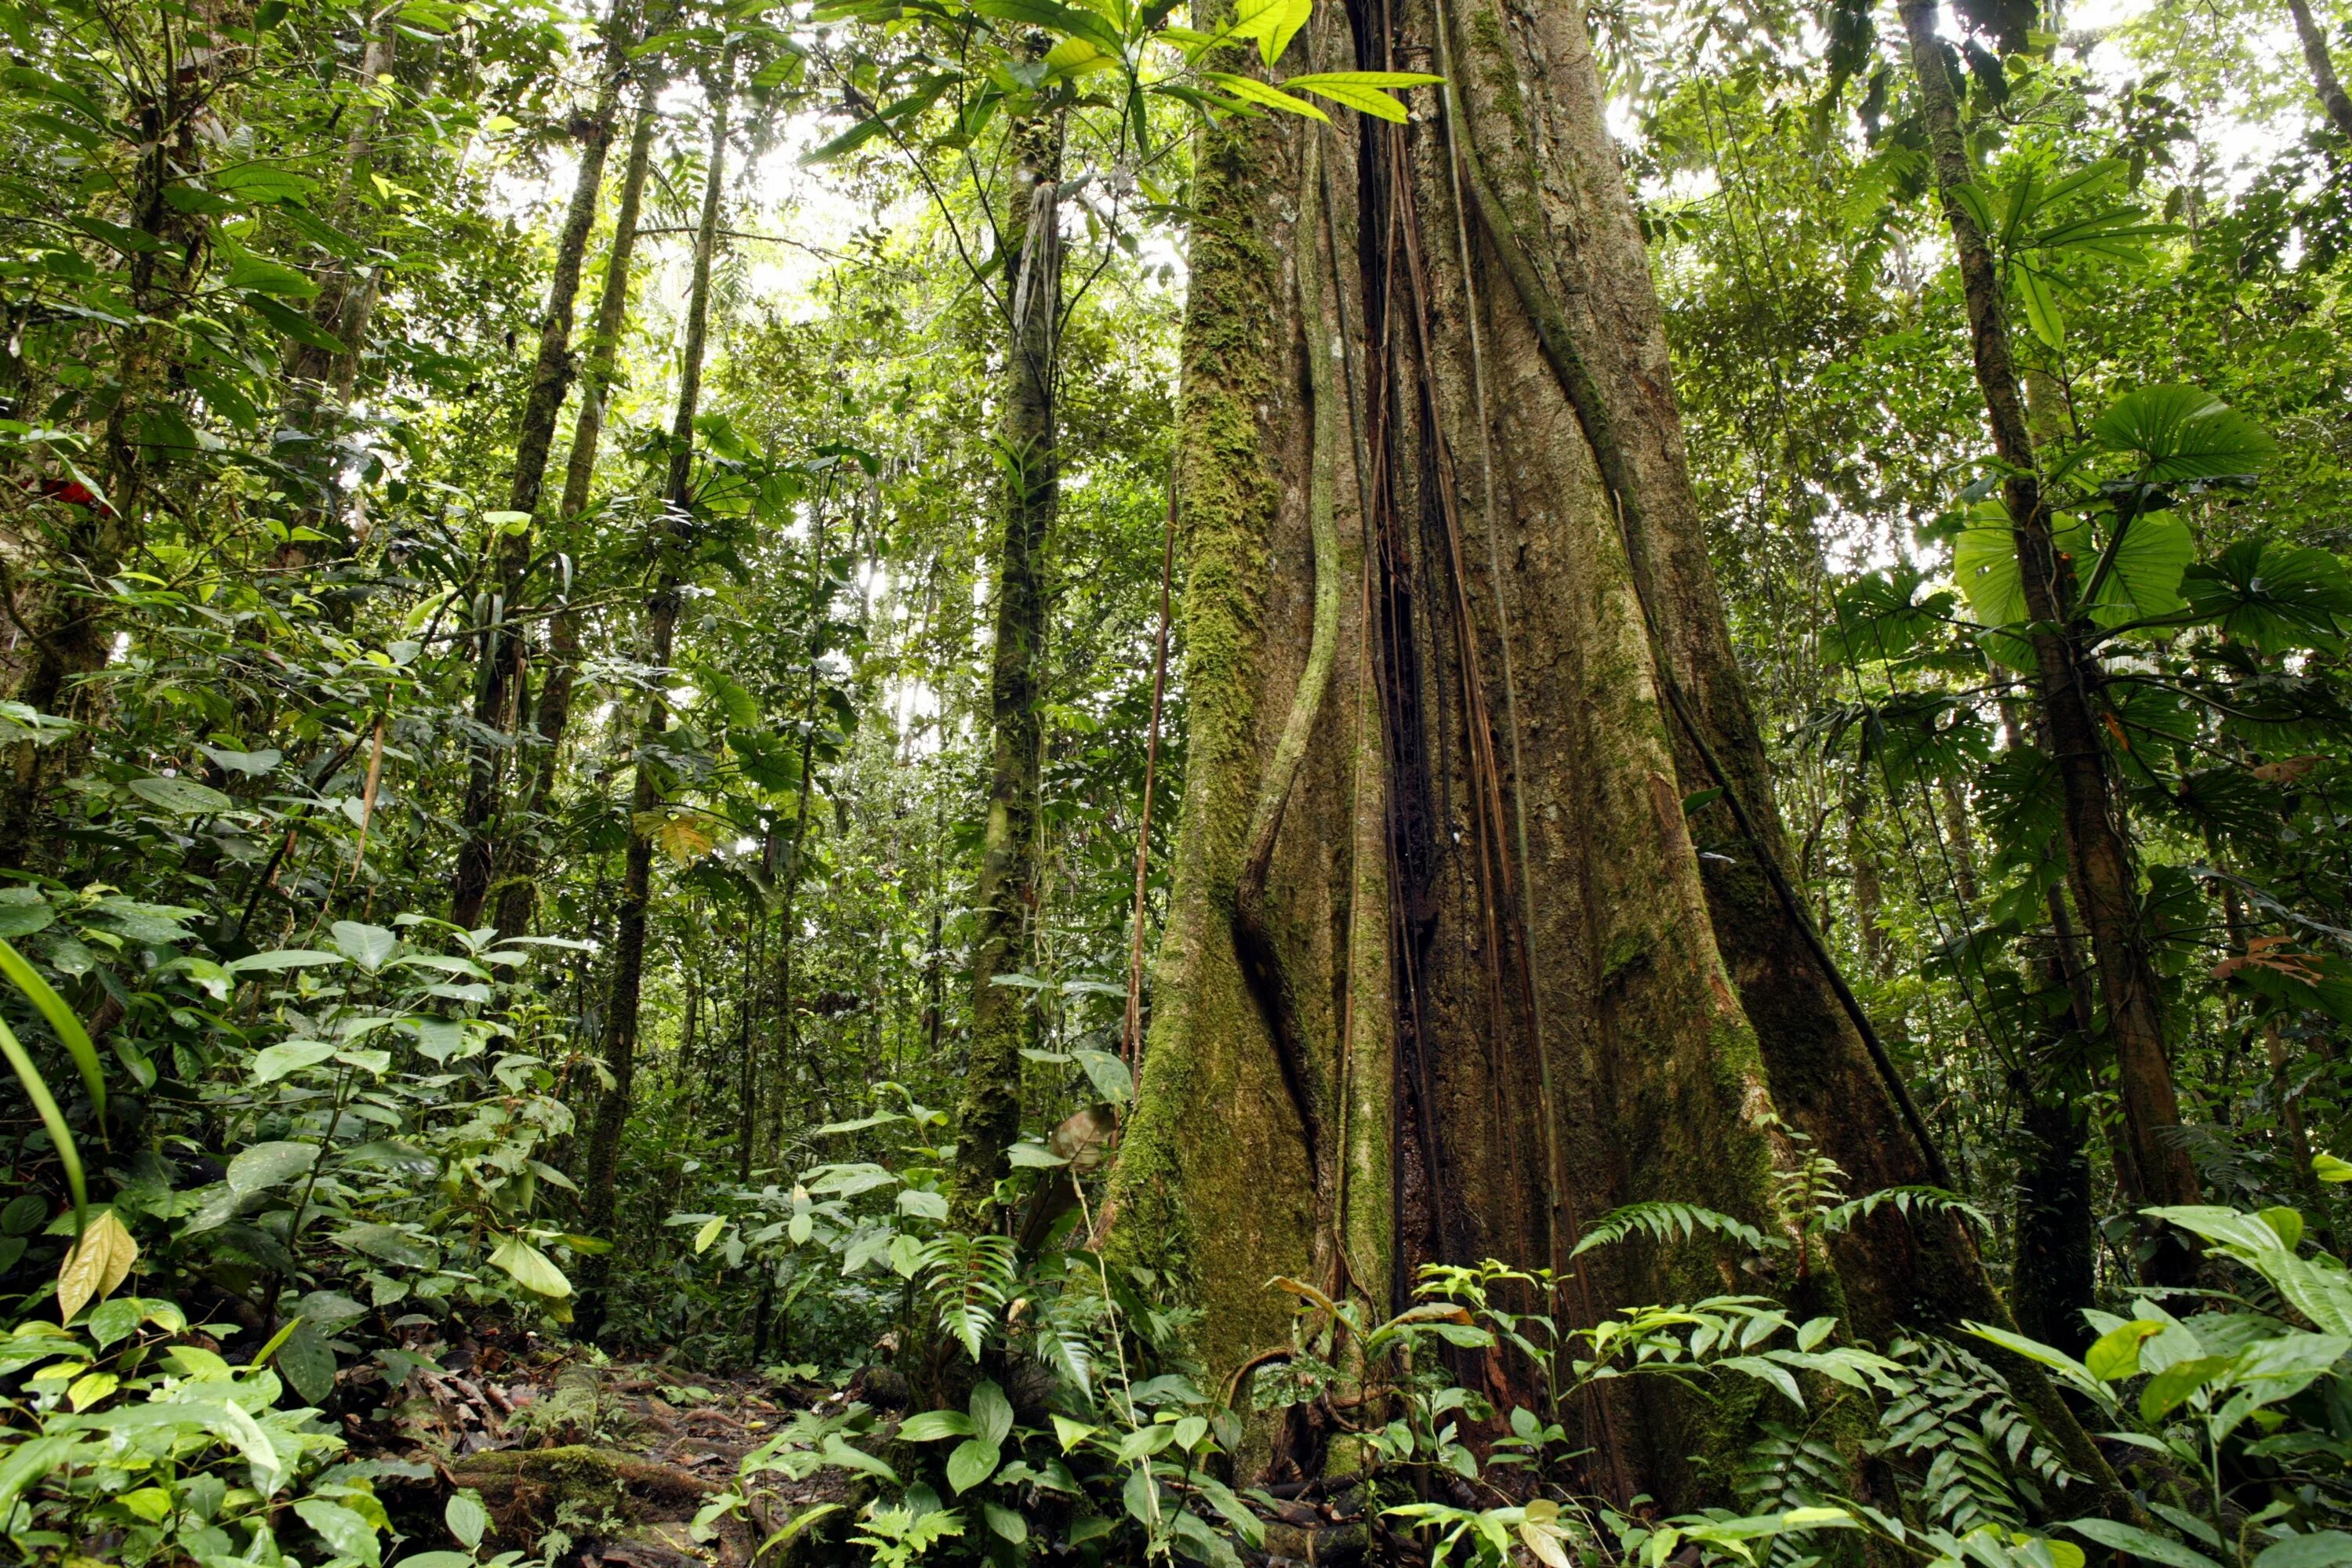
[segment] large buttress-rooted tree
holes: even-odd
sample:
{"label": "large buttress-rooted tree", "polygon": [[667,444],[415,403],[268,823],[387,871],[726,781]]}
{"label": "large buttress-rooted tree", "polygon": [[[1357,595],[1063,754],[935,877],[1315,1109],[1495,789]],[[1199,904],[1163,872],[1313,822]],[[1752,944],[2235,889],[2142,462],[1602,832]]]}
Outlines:
{"label": "large buttress-rooted tree", "polygon": [[[1210,1362],[1223,1372],[1286,1340],[1287,1302],[1263,1287],[1277,1272],[1398,1305],[1420,1263],[1495,1258],[1562,1271],[1559,1311],[1584,1322],[1619,1305],[1725,1288],[1704,1249],[1570,1254],[1586,1222],[1627,1201],[1677,1198],[1769,1224],[1784,1117],[1850,1171],[1855,1191],[1929,1179],[1939,1169],[1895,1075],[1786,886],[1785,849],[1685,462],[1660,315],[1580,6],[1359,0],[1293,42],[1286,69],[1433,69],[1450,85],[1416,94],[1411,123],[1222,125],[1202,139],[1177,439],[1191,745],[1173,892],[1141,1090],[1107,1206],[1114,1247],[1181,1264],[1201,1299]],[[1870,1336],[1907,1319],[2003,1316],[1964,1234],[1862,1228],[1811,1280]],[[1687,1498],[1696,1439],[1671,1402],[1622,1398],[1583,1409],[1605,1487]],[[1682,802],[1720,787],[1718,837],[1741,846],[1722,875],[1703,873]],[[2098,1465],[2061,1406],[2027,1388],[2078,1463]],[[1500,1394],[1526,1374],[1499,1358],[1475,1373]]]}

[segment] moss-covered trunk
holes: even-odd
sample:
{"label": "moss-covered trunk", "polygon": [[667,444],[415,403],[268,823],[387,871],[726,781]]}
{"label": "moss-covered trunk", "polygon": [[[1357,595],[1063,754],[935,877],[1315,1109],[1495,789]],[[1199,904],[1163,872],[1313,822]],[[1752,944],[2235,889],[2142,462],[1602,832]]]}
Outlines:
{"label": "moss-covered trunk", "polygon": [[[1583,1322],[1629,1302],[1715,1292],[1729,1284],[1703,1250],[1612,1249],[1569,1261],[1581,1226],[1622,1203],[1670,1197],[1768,1222],[1779,1105],[1854,1173],[1855,1191],[1922,1179],[1930,1165],[1791,900],[1763,870],[1787,855],[1686,469],[1659,311],[1580,8],[1466,0],[1360,0],[1310,25],[1273,74],[1350,68],[1441,71],[1451,86],[1414,95],[1409,124],[1249,124],[1209,130],[1200,145],[1177,468],[1191,749],[1173,891],[1139,1099],[1107,1206],[1115,1247],[1181,1268],[1203,1308],[1202,1352],[1222,1371],[1286,1339],[1288,1304],[1263,1288],[1271,1273],[1310,1275],[1387,1306],[1404,1300],[1416,1265],[1492,1257],[1562,1270],[1558,1312]],[[1879,1335],[1943,1288],[1974,1317],[2000,1311],[1963,1234],[1868,1230],[1805,1288]],[[1316,646],[1315,496],[1334,494],[1339,594],[1331,686],[1274,837],[1264,910],[1251,918],[1252,830]],[[1686,1500],[1696,1489],[1686,1408],[1629,1399],[1583,1410],[1603,1487]],[[1753,843],[1728,876],[1704,877],[1681,802],[1720,774],[1738,796]],[[1525,1373],[1497,1357],[1461,1370],[1507,1399]]]}
{"label": "moss-covered trunk", "polygon": [[[1669,1195],[1765,1221],[1772,1160],[1762,1061],[1717,951],[1681,804],[1670,726],[1611,487],[1540,339],[1538,320],[1465,200],[1449,127],[1422,93],[1411,125],[1243,126],[1208,132],[1201,150],[1178,465],[1191,748],[1174,894],[1140,1098],[1113,1188],[1117,1246],[1173,1254],[1201,1294],[1207,1358],[1224,1369],[1286,1338],[1286,1306],[1263,1286],[1272,1273],[1318,1275],[1386,1307],[1404,1299],[1415,1266],[1492,1257],[1568,1270],[1559,1310],[1581,1321],[1629,1300],[1720,1289],[1720,1278],[1635,1261],[1567,1263],[1580,1225],[1621,1202]],[[1318,21],[1284,68],[1445,68],[1405,43],[1448,34],[1485,163],[1611,194],[1612,218],[1633,226],[1590,65],[1572,9],[1524,28],[1499,8],[1365,5]],[[1279,1007],[1242,921],[1259,805],[1316,644],[1315,492],[1334,494],[1338,602],[1331,684],[1274,837],[1262,916]],[[1664,1406],[1602,1410],[1613,1486],[1682,1488],[1690,1436]],[[1524,1393],[1520,1371],[1500,1357],[1464,1370],[1505,1398]]]}
{"label": "moss-covered trunk", "polygon": [[1013,175],[1003,203],[999,238],[1003,342],[999,441],[1004,471],[1003,520],[994,566],[991,700],[992,738],[981,866],[974,904],[971,1044],[960,1116],[955,1203],[967,1223],[986,1219],[1019,1129],[1024,1047],[1035,1044],[1031,996],[997,980],[1024,970],[1037,888],[1038,816],[1043,746],[1041,701],[1047,626],[1046,552],[1059,502],[1059,458],[1054,400],[1062,299],[1059,187],[1064,132],[1058,112],[1017,120],[1007,132]]}

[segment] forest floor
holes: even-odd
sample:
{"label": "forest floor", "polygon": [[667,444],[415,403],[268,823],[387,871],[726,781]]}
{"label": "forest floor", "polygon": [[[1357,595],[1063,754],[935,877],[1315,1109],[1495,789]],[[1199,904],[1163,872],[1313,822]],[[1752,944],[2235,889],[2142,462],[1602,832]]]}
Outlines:
{"label": "forest floor", "polygon": [[355,1454],[387,1463],[377,1485],[396,1526],[408,1534],[400,1553],[463,1548],[443,1513],[451,1495],[474,1492],[489,1514],[482,1552],[521,1552],[522,1563],[568,1568],[745,1568],[774,1530],[815,1503],[852,1500],[838,1474],[822,1472],[798,1486],[778,1483],[761,1499],[698,1527],[697,1517],[712,1500],[734,1488],[741,1458],[769,1440],[795,1413],[843,1398],[819,1384],[780,1385],[761,1376],[696,1375],[651,1361],[612,1361],[569,1342],[528,1334],[519,1339],[419,1343],[414,1349],[434,1364],[412,1369],[395,1397],[368,1417],[346,1417]]}

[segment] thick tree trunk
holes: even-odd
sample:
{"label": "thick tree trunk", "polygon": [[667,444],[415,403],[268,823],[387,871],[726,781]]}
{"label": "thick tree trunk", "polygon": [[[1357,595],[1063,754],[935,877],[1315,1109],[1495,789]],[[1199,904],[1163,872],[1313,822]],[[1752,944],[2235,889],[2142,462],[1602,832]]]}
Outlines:
{"label": "thick tree trunk", "polygon": [[1022,971],[1035,904],[1038,815],[1043,746],[1040,702],[1047,625],[1046,551],[1058,504],[1058,457],[1054,400],[1062,293],[1058,199],[1063,130],[1058,114],[1016,121],[1010,129],[1013,171],[998,243],[1006,332],[998,432],[1006,468],[1003,530],[995,564],[991,690],[992,741],[982,861],[975,900],[971,1042],[960,1115],[955,1188],[957,1209],[967,1224],[984,1224],[993,1215],[992,1188],[1007,1169],[1006,1152],[1019,1134],[1024,1047],[1035,1044],[1034,1001],[1024,990],[997,984],[997,976]]}
{"label": "thick tree trunk", "polygon": [[[1507,264],[1465,209],[1451,154],[1467,128],[1509,149],[1544,145],[1547,175],[1604,193],[1633,229],[1579,13],[1548,14],[1525,36],[1499,6],[1475,5],[1452,33],[1480,46],[1455,71],[1469,102],[1465,124],[1331,130],[1257,122],[1205,132],[1201,149],[1178,443],[1190,744],[1173,893],[1141,1093],[1112,1187],[1117,1247],[1183,1257],[1204,1310],[1204,1353],[1220,1372],[1286,1338],[1286,1303],[1264,1287],[1269,1273],[1302,1274],[1392,1306],[1424,1261],[1563,1265],[1581,1223],[1624,1201],[1675,1196],[1768,1223],[1772,1151],[1762,1060],[1718,955],[1676,783],[1670,728],[1610,485]],[[1703,1441],[1664,1400],[1582,1411],[1610,1489],[1693,1493],[1685,1457]],[[1621,1303],[1721,1289],[1703,1249],[1622,1248],[1572,1265],[1557,1310],[1581,1321]],[[1443,68],[1401,42],[1439,37],[1440,11],[1359,6],[1353,38],[1318,18],[1285,68]],[[1500,1356],[1462,1369],[1500,1398],[1528,1399],[1527,1370]],[[1312,727],[1292,778],[1286,741],[1303,712]],[[1336,544],[1318,549],[1318,497],[1330,494]]]}
{"label": "thick tree trunk", "polygon": [[[1659,312],[1580,7],[1360,0],[1349,37],[1318,17],[1284,68],[1424,68],[1450,77],[1439,120],[1339,132],[1257,122],[1203,134],[1177,438],[1191,751],[1173,891],[1142,1089],[1106,1206],[1116,1248],[1182,1259],[1203,1310],[1203,1352],[1222,1371],[1286,1340],[1288,1313],[1265,1277],[1302,1273],[1393,1305],[1423,1261],[1564,1263],[1583,1223],[1623,1202],[1673,1197],[1767,1221],[1779,1103],[1869,1191],[1937,1168],[1907,1130],[1893,1074],[1874,1062],[1801,911],[1766,871],[1787,864],[1755,724],[1729,642],[1683,455]],[[1897,1222],[1852,1239],[1809,1286],[1876,1338],[1931,1297],[1934,1314],[2004,1315],[1965,1234],[1940,1226],[1916,1238]],[[1705,1441],[1673,1401],[1626,1398],[1577,1411],[1606,1489],[1690,1501],[1701,1484],[1685,1458]],[[1618,1247],[1565,1268],[1558,1311],[1584,1322],[1622,1304],[1722,1289],[1705,1249]],[[1332,684],[1276,828],[1261,918],[1246,919],[1260,806],[1315,665],[1326,559],[1338,578]],[[1730,877],[1704,879],[1679,801],[1720,773],[1738,798],[1751,848]],[[1464,1370],[1499,1397],[1524,1398],[1525,1372],[1499,1357]],[[1316,549],[1317,493],[1334,491],[1338,549]],[[1332,443],[1318,403],[1342,402]]]}
{"label": "thick tree trunk", "polygon": [[[586,511],[600,441],[605,401],[614,378],[618,344],[626,321],[632,264],[653,140],[659,116],[649,82],[638,110],[621,189],[587,363],[581,379],[582,393],[559,510],[562,521],[573,522]],[[495,922],[502,934],[514,935],[529,928],[535,904],[537,875],[541,858],[535,821],[552,800],[577,679],[580,631],[567,597],[549,621],[548,670],[535,711],[539,752],[516,813],[517,828],[494,861],[504,868],[495,908]]]}
{"label": "thick tree trunk", "polygon": [[2347,96],[2336,74],[2326,32],[2315,16],[2307,0],[2286,0],[2316,96],[2335,130],[2348,140],[2352,140],[2352,98]]}
{"label": "thick tree trunk", "polygon": [[[572,377],[571,341],[574,307],[585,253],[601,197],[603,174],[628,64],[631,0],[615,0],[605,27],[606,45],[597,102],[581,128],[579,167],[556,251],[530,384],[520,416],[507,510],[537,519],[561,406]],[[515,606],[535,545],[535,526],[523,525],[496,542],[492,607],[478,657],[474,718],[481,731],[509,729],[521,695],[523,640],[520,630],[504,618]],[[502,764],[501,748],[478,735],[469,743],[467,785],[461,816],[464,835],[453,879],[450,921],[468,930],[479,920],[495,875],[496,823]]]}
{"label": "thick tree trunk", "polygon": [[[1996,454],[2011,469],[2003,492],[2017,544],[2037,664],[2034,681],[2038,707],[2060,773],[2070,885],[2088,931],[2116,1054],[2129,1154],[2144,1200],[2153,1205],[2193,1205],[2201,1201],[2197,1173],[2179,1134],[2180,1115],[2165,1045],[2158,980],[2137,918],[2137,879],[2111,784],[2094,700],[2096,664],[2072,633],[2071,587],[2037,479],[2029,419],[2011,347],[2001,286],[1989,243],[1955,193],[1973,179],[1945,47],[1936,35],[1936,0],[1906,0],[1902,9],[1939,187],[1960,268],[1971,329],[1977,380],[1985,401]],[[2168,1229],[2159,1235],[2149,1266],[2151,1279],[2186,1284],[2197,1270],[2193,1253]]]}
{"label": "thick tree trunk", "polygon": [[[614,1226],[620,1148],[630,1109],[635,1065],[654,845],[648,820],[662,803],[662,784],[652,753],[667,730],[667,707],[657,684],[647,695],[634,771],[629,834],[612,958],[604,1059],[613,1085],[598,1100],[587,1147],[583,1204],[584,1223],[591,1235],[609,1234]],[[665,493],[666,511],[655,533],[648,602],[648,662],[658,670],[670,665],[680,608],[680,533],[690,513],[694,430],[707,342],[711,275],[721,211],[734,73],[731,57],[710,89],[712,125],[706,184],[698,227]],[[580,1336],[594,1341],[605,1327],[609,1254],[584,1260],[577,1321]]]}

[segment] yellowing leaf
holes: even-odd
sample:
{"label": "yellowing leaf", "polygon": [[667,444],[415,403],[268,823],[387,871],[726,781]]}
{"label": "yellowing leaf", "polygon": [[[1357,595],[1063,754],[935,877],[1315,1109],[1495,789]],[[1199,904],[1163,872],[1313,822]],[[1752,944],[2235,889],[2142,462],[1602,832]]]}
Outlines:
{"label": "yellowing leaf", "polygon": [[715,1215],[704,1224],[699,1229],[695,1239],[694,1249],[697,1254],[704,1253],[725,1228],[727,1219],[722,1215]]}
{"label": "yellowing leaf", "polygon": [[1282,88],[1315,93],[1370,115],[1394,122],[1404,122],[1408,117],[1404,104],[1391,96],[1389,89],[1432,84],[1444,79],[1423,73],[1351,71],[1310,74],[1287,78]]}
{"label": "yellowing leaf", "polygon": [[1202,79],[1220,89],[1249,103],[1279,109],[1328,123],[1329,117],[1318,107],[1254,79],[1228,72],[1210,71],[1202,73]]}
{"label": "yellowing leaf", "polygon": [[124,1281],[139,1254],[136,1243],[110,1208],[95,1215],[59,1268],[58,1289],[61,1323],[69,1323],[89,1302],[104,1300]]}
{"label": "yellowing leaf", "polygon": [[120,1385],[119,1375],[110,1372],[93,1372],[76,1380],[68,1390],[67,1399],[74,1411],[79,1413],[113,1394]]}

